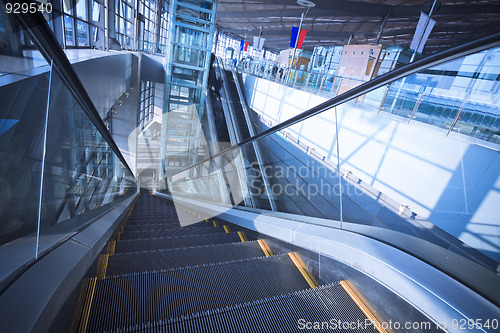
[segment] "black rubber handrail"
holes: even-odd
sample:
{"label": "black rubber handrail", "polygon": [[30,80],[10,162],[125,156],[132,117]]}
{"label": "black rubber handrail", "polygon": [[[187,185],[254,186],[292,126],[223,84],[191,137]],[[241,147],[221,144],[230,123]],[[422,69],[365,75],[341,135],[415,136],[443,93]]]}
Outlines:
{"label": "black rubber handrail", "polygon": [[[133,173],[110,134],[93,103],[87,92],[63,50],[42,14],[38,12],[25,14],[21,13],[16,13],[8,14],[13,16],[23,28],[24,32],[28,33],[38,49],[48,62],[53,61],[53,65],[58,69],[73,94],[81,104],[84,111],[119,159],[133,176]],[[4,4],[11,3],[11,5],[20,1],[7,0],[3,0]],[[22,2],[30,3],[33,1],[23,1]]]}
{"label": "black rubber handrail", "polygon": [[459,46],[457,46],[422,59],[386,73],[378,77],[349,90],[301,113],[279,124],[238,143],[216,154],[178,172],[171,177],[211,160],[237,148],[241,147],[293,125],[365,94],[405,77],[423,70],[467,55],[485,50],[493,47],[500,46],[500,32]]}

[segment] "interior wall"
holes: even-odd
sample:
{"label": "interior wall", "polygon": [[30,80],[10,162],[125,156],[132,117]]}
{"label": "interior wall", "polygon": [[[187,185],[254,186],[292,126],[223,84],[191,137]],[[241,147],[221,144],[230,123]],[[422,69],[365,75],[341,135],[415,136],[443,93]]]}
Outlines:
{"label": "interior wall", "polygon": [[136,142],[135,138],[137,123],[137,115],[139,107],[139,60],[137,56],[131,53],[123,53],[95,58],[73,64],[73,66],[94,104],[100,115],[104,119],[111,107],[115,107],[115,112],[111,114],[111,122],[110,129],[112,136],[125,159],[134,174],[136,174]]}
{"label": "interior wall", "polygon": [[[375,188],[403,205],[408,205],[416,214],[500,262],[500,171],[500,155],[497,151],[447,136],[442,130],[417,123],[407,124],[353,103],[348,103],[338,108],[340,160],[341,168],[348,170]],[[322,97],[249,75],[244,75],[244,87],[249,106],[254,110],[272,120],[274,124],[282,122],[326,100]],[[293,126],[288,130],[303,143],[313,148],[327,159],[337,163],[336,143],[335,110],[333,109]]]}
{"label": "interior wall", "polygon": [[105,114],[118,99],[121,95],[131,87],[133,71],[132,62],[133,53],[124,53],[122,54],[112,55],[95,58],[73,64],[75,70],[93,102],[102,118],[104,118]]}

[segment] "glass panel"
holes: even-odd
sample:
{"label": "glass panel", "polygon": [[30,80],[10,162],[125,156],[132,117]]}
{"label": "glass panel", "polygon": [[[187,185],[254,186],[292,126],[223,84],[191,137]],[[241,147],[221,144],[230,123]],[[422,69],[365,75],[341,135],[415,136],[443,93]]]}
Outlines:
{"label": "glass panel", "polygon": [[[37,50],[28,45],[35,45],[29,38],[29,34],[22,30],[13,20],[3,20],[3,38],[9,41],[9,46],[3,48],[0,57],[0,259],[1,265],[0,280],[3,281],[25,264],[35,258],[37,239],[36,235],[38,223],[45,127],[50,73],[50,66]],[[5,13],[4,3],[2,2],[0,12]]]}
{"label": "glass panel", "polygon": [[[33,43],[30,38],[28,33],[25,33],[13,19],[3,21],[2,24],[4,31],[2,37],[4,41],[1,47],[0,62],[0,78],[6,75],[4,83],[0,81],[0,85],[6,84],[16,80],[38,74],[42,71],[49,70],[41,68],[48,65],[46,60],[36,48],[33,48]],[[2,2],[0,6],[5,6]],[[9,81],[6,77],[10,77]],[[38,70],[32,70],[36,68]]]}
{"label": "glass panel", "polygon": [[[332,226],[364,233],[376,238],[381,235],[397,246],[405,247],[398,235],[411,236],[449,250],[495,271],[500,257],[500,239],[497,234],[499,209],[495,199],[499,194],[498,152],[500,115],[498,93],[500,48],[494,48],[424,70],[372,91],[259,140],[255,143],[237,148],[221,156],[218,163],[199,165],[169,177],[173,195],[179,186],[191,196],[220,203],[267,209],[274,201],[277,211],[328,219]],[[325,92],[342,91],[360,83],[344,78],[284,69],[284,79],[259,80],[247,74],[244,78],[252,89],[247,96],[251,108],[259,112],[251,116],[257,133],[297,115],[327,99],[274,82],[282,80],[291,85],[308,87],[310,82]],[[246,61],[239,68],[263,77],[280,71],[262,63]],[[212,109],[216,120],[219,108],[216,101]],[[212,194],[211,199],[201,195],[202,190]],[[224,192],[231,200],[224,200]]]}
{"label": "glass panel", "polygon": [[74,220],[70,218],[83,214],[91,214],[95,210],[105,205],[123,199],[125,194],[135,193],[136,187],[133,177],[116,156],[83,110],[80,104],[74,97],[57,70],[53,71],[50,101],[46,156],[45,163],[42,202],[40,251],[51,245],[54,238],[61,234],[65,235],[60,231],[78,227],[83,223],[88,223],[89,219]]}
{"label": "glass panel", "polygon": [[87,15],[87,0],[77,0],[76,11],[77,17],[81,19],[86,21],[88,16]]}
{"label": "glass panel", "polygon": [[[0,92],[0,192],[0,214],[1,218],[0,229],[0,246],[16,239],[35,232],[37,227],[44,131],[49,81],[49,72],[35,76],[29,77],[1,87]],[[29,240],[31,245],[30,255],[35,255],[35,236]]]}
{"label": "glass panel", "polygon": [[133,12],[131,7],[129,6],[127,6],[126,12],[127,10],[126,17],[130,22],[133,18]]}
{"label": "glass panel", "polygon": [[78,38],[78,46],[89,46],[88,29],[88,24],[79,20],[77,20]]}
{"label": "glass panel", "polygon": [[125,26],[124,21],[123,19],[119,19],[119,32],[123,34],[125,34]]}
{"label": "glass panel", "polygon": [[96,27],[92,26],[91,29],[92,31],[93,41],[96,43],[101,41],[101,38],[100,29]]}
{"label": "glass panel", "polygon": [[100,4],[98,2],[94,1],[92,3],[92,20],[96,22],[98,22],[100,17]]}
{"label": "glass panel", "polygon": [[73,18],[70,17],[65,15],[64,17],[65,37],[66,45],[69,46],[75,46],[74,31]]}
{"label": "glass panel", "polygon": [[71,14],[73,7],[73,3],[71,3],[75,0],[63,0],[62,3],[63,1],[64,12],[68,14]]}
{"label": "glass panel", "polygon": [[0,32],[4,33],[3,32],[5,31],[5,27],[3,21],[4,19],[2,17],[2,13],[0,10]]}

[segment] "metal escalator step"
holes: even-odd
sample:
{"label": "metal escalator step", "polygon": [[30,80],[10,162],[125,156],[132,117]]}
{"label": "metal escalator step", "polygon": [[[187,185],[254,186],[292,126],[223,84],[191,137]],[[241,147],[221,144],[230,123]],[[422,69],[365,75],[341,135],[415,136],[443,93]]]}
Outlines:
{"label": "metal escalator step", "polygon": [[170,271],[97,279],[88,324],[88,332],[116,331],[125,328],[136,328],[161,321],[167,321],[171,318],[185,316],[189,314],[267,298],[309,288],[307,284],[287,254],[268,257],[169,270]]}
{"label": "metal escalator step", "polygon": [[126,226],[141,226],[156,225],[161,224],[167,226],[179,226],[179,222],[177,218],[178,217],[162,217],[164,218],[152,219],[142,219],[139,221],[130,220],[130,219],[127,221]]}
{"label": "metal escalator step", "polygon": [[144,271],[163,270],[180,267],[191,266],[242,259],[260,257],[264,256],[262,249],[256,241],[250,241],[252,242],[220,244],[195,247],[186,248],[182,248],[145,252],[121,254],[110,256],[108,260],[106,275],[109,276]]}
{"label": "metal escalator step", "polygon": [[[267,299],[254,301],[250,303],[236,305],[210,312],[191,314],[186,317],[159,323],[152,323],[151,327],[156,329],[177,332],[229,332],[233,333],[244,332],[296,332],[311,331],[372,332],[378,332],[373,325],[364,325],[367,318],[356,304],[339,284],[332,284],[313,289],[303,290]],[[342,329],[343,322],[352,326]],[[311,323],[311,329],[307,329],[306,323]],[[312,323],[319,323],[315,330]],[[362,327],[357,327],[359,322]]]}
{"label": "metal escalator step", "polygon": [[[126,224],[124,228],[124,233],[125,231],[154,230],[173,229],[182,227],[178,223],[174,224],[156,223],[157,224],[137,225],[139,224],[130,225]],[[214,224],[209,224],[205,222],[200,222],[198,223],[183,227],[181,228],[204,228],[208,226],[212,226]]]}
{"label": "metal escalator step", "polygon": [[123,240],[116,243],[115,253],[119,253],[138,252],[185,247],[198,246],[214,244],[232,243],[240,241],[239,234],[235,233],[228,233],[206,234],[186,236],[170,237],[153,239],[133,240]]}
{"label": "metal escalator step", "polygon": [[172,211],[166,212],[147,213],[141,214],[137,213],[135,214],[131,214],[129,218],[132,220],[138,220],[139,223],[142,219],[151,219],[162,218],[173,217],[177,217],[177,214],[175,210]]}
{"label": "metal escalator step", "polygon": [[145,239],[165,238],[168,237],[189,235],[202,234],[209,234],[224,233],[224,229],[221,227],[216,227],[208,225],[204,227],[182,227],[162,229],[143,230],[129,231],[129,230],[121,232],[120,240]]}

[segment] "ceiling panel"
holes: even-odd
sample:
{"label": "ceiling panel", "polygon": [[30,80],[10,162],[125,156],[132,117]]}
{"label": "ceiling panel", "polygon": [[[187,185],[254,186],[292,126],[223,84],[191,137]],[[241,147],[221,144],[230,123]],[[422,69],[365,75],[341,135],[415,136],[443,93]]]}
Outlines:
{"label": "ceiling panel", "polygon": [[[351,36],[351,43],[356,44],[375,43],[383,21],[387,17],[385,26],[380,37],[379,43],[387,45],[396,43],[408,46],[411,42],[421,11],[428,12],[433,1],[419,0],[312,0],[317,5],[309,10],[304,21],[304,29],[309,30],[303,47],[311,49],[316,45],[345,45]],[[288,47],[291,27],[299,25],[301,13],[306,11],[293,0],[219,0],[217,19],[217,25],[220,31],[234,34],[236,38],[245,38],[252,42],[253,36],[257,36],[262,25],[262,36],[267,39],[265,47],[277,52]],[[460,1],[442,0],[439,8],[431,15],[437,22],[424,52],[433,53],[443,49],[495,33],[500,33],[500,0],[476,0]],[[449,41],[444,43],[443,38]]]}

